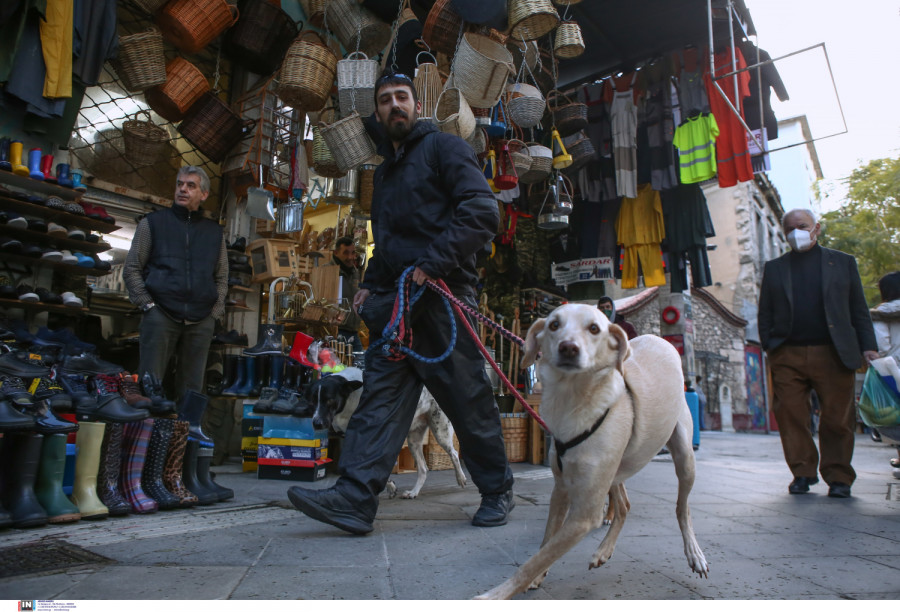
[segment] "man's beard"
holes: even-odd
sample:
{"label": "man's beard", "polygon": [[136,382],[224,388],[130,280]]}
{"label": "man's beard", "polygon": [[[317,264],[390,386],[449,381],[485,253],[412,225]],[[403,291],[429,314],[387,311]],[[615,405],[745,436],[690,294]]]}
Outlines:
{"label": "man's beard", "polygon": [[[386,126],[386,130],[390,139],[395,142],[399,142],[405,139],[412,130],[416,123],[416,114],[413,110],[412,117],[408,117],[403,111],[392,111],[388,118]],[[406,120],[403,122],[394,122],[393,120],[398,115]]]}

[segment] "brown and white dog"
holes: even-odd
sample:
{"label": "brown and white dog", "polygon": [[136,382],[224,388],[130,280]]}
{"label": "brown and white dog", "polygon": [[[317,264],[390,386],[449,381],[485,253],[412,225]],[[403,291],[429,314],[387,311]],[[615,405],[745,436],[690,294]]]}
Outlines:
{"label": "brown and white dog", "polygon": [[[423,449],[428,430],[432,431],[437,442],[450,457],[459,487],[465,487],[467,480],[459,460],[459,455],[453,445],[454,430],[451,423],[427,389],[423,388],[407,438],[409,447],[417,466],[417,479],[414,487],[401,493],[401,498],[410,499],[417,497],[424,484],[428,472]],[[362,371],[358,368],[347,368],[340,372],[321,378],[306,388],[305,397],[314,410],[313,424],[316,429],[332,429],[339,433],[344,433],[351,417],[357,408],[362,390]],[[397,485],[389,480],[386,488],[391,499],[397,494]]]}
{"label": "brown and white dog", "polygon": [[549,514],[541,547],[509,580],[479,597],[486,599],[506,599],[540,584],[552,564],[604,521],[603,506],[608,493],[615,512],[613,522],[590,563],[592,569],[610,560],[630,507],[623,482],[640,470],[666,445],[674,461],[678,485],[676,514],[689,567],[706,578],[709,568],[694,534],[687,500],[694,482],[695,463],[691,441],[692,421],[683,390],[683,378],[680,358],[674,346],[657,336],[641,336],[629,342],[624,331],[593,306],[569,303],[554,310],[547,318],[536,321],[528,331],[521,367],[532,365],[540,350],[539,377],[543,386],[541,414],[556,440],[549,457],[555,481],[550,501]]}

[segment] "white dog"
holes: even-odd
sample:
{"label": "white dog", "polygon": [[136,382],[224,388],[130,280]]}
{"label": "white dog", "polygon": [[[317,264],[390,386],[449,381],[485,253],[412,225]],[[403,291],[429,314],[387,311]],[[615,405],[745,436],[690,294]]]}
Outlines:
{"label": "white dog", "polygon": [[528,331],[522,363],[523,368],[534,362],[540,349],[539,374],[543,387],[541,413],[555,439],[549,457],[555,479],[544,537],[540,550],[507,581],[479,598],[507,599],[529,588],[537,588],[554,562],[604,521],[603,506],[608,493],[616,514],[589,567],[598,567],[610,560],[630,506],[623,482],[641,469],[666,445],[673,457],[678,484],[676,515],[683,538],[685,554],[692,570],[705,577],[708,573],[707,563],[694,534],[687,500],[694,481],[695,465],[691,441],[692,420],[684,395],[680,357],[674,347],[657,336],[641,336],[629,342],[624,331],[591,305],[568,304],[555,309],[547,318],[536,321]]}

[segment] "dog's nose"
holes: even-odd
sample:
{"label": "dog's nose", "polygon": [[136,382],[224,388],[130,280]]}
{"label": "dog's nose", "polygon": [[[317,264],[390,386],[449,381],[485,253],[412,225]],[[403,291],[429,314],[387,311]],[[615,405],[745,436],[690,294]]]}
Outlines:
{"label": "dog's nose", "polygon": [[577,357],[579,354],[580,350],[578,346],[575,342],[569,341],[564,341],[559,344],[558,349],[559,354],[561,357],[569,359]]}

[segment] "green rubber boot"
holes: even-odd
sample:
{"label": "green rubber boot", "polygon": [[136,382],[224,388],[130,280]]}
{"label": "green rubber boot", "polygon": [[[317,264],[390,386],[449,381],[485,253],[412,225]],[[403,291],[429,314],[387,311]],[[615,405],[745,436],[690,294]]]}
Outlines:
{"label": "green rubber boot", "polygon": [[55,435],[46,435],[43,442],[40,462],[35,489],[36,496],[49,517],[49,523],[65,523],[79,520],[81,516],[76,506],[69,501],[62,488],[66,456],[65,458],[67,434],[57,434]]}

